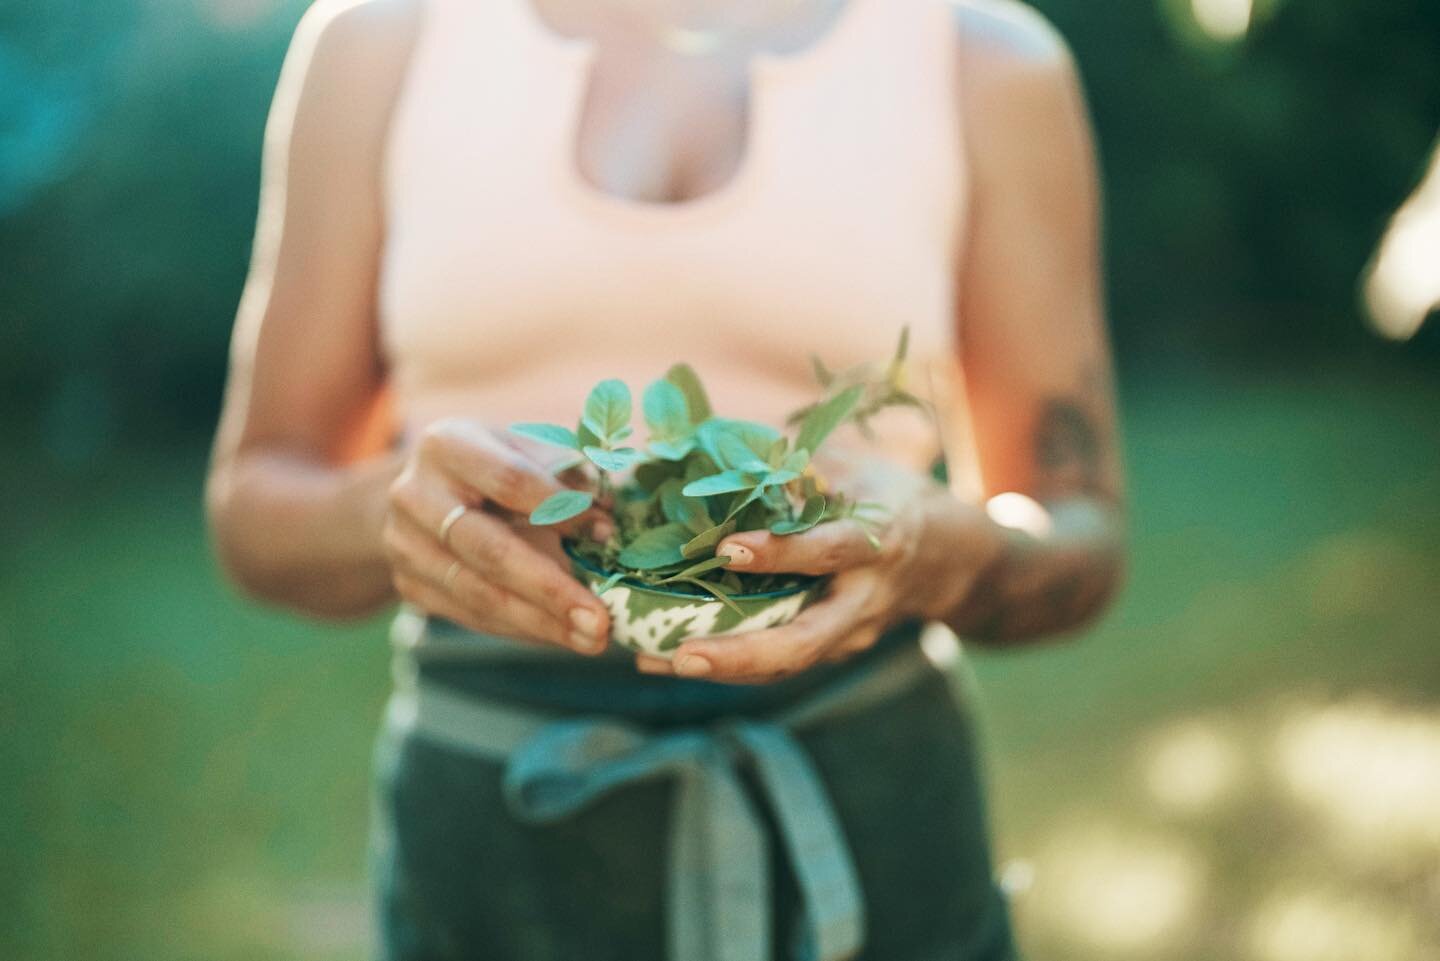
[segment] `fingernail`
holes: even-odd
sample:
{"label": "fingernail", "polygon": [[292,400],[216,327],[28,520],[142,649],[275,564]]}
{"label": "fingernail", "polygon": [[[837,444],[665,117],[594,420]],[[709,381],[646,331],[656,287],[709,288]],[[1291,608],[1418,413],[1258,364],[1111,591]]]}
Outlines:
{"label": "fingernail", "polygon": [[604,645],[605,640],[573,631],[569,636],[571,644],[582,653],[593,654],[599,653]]}
{"label": "fingernail", "polygon": [[727,544],[719,548],[717,554],[728,559],[727,568],[741,568],[749,566],[754,558],[753,551],[743,545],[737,544]]}
{"label": "fingernail", "polygon": [[600,620],[598,615],[593,611],[587,608],[574,608],[570,613],[569,618],[572,625],[576,631],[593,639],[598,637],[600,630]]}
{"label": "fingernail", "polygon": [[712,669],[711,663],[704,658],[697,655],[684,655],[677,660],[675,664],[676,673],[686,677],[701,677],[709,674]]}

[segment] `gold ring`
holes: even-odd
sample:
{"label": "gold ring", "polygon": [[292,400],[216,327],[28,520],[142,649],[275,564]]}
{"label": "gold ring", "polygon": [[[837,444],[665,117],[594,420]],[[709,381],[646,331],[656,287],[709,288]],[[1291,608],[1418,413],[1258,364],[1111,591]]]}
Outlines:
{"label": "gold ring", "polygon": [[457,560],[452,562],[443,577],[442,582],[446,591],[453,593],[455,580],[458,576],[462,568],[461,562]]}
{"label": "gold ring", "polygon": [[468,507],[462,503],[452,508],[442,521],[439,530],[439,541],[444,546],[449,546],[449,539],[453,526],[468,512]]}

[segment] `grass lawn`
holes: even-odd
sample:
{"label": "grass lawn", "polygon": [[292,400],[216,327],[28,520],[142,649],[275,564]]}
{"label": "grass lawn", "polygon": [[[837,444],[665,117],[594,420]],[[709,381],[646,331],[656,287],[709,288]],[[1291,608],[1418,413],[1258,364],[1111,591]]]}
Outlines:
{"label": "grass lawn", "polygon": [[[1126,423],[1134,496],[1131,586],[1117,612],[1081,642],[971,658],[985,712],[998,851],[1032,961],[1138,958],[1183,961],[1414,961],[1440,953],[1440,442],[1440,385],[1394,376],[1165,382],[1127,398]],[[219,583],[204,545],[199,504],[203,449],[120,451],[82,472],[13,450],[0,473],[8,513],[0,526],[0,852],[0,957],[17,961],[321,960],[362,957],[366,935],[362,875],[369,743],[388,680],[383,623],[325,629],[250,607]]]}

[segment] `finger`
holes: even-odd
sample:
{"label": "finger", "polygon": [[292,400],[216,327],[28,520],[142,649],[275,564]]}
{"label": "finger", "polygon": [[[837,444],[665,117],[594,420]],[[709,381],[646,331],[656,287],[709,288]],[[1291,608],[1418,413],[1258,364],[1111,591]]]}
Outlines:
{"label": "finger", "polygon": [[404,518],[396,518],[386,531],[387,549],[397,573],[428,585],[427,599],[437,592],[450,608],[458,607],[468,613],[466,624],[482,624],[487,632],[542,641],[570,648],[582,654],[599,654],[605,647],[604,639],[576,632],[568,620],[556,617],[513,593],[486,580]]}
{"label": "finger", "polygon": [[562,489],[562,485],[545,469],[521,452],[503,443],[483,427],[462,419],[446,419],[429,428],[421,442],[421,455],[456,480],[472,503],[482,500],[527,515],[548,497]]}
{"label": "finger", "polygon": [[786,677],[810,667],[831,648],[843,641],[852,633],[864,629],[860,618],[870,592],[859,587],[847,590],[842,584],[829,597],[804,611],[787,625],[756,632],[700,639],[686,643],[677,650],[674,662],[677,675],[734,683],[752,683]]}
{"label": "finger", "polygon": [[549,638],[534,633],[489,609],[481,611],[471,607],[451,593],[427,580],[402,572],[394,574],[394,583],[404,601],[428,614],[442,618],[474,632],[501,637],[521,643],[550,646],[556,643]]}
{"label": "finger", "polygon": [[636,655],[636,668],[642,673],[654,675],[673,676],[675,672],[673,664],[670,660],[646,655]]}
{"label": "finger", "polygon": [[394,514],[407,519],[434,541],[437,550],[448,550],[479,576],[514,594],[595,641],[606,639],[609,633],[609,614],[603,603],[591,591],[572,577],[561,564],[524,540],[498,518],[471,509],[452,522],[444,545],[439,544],[439,529],[459,501],[440,481],[412,474],[403,478],[390,490]]}
{"label": "finger", "polygon": [[842,662],[874,646],[878,641],[882,633],[878,625],[871,623],[860,624],[841,642],[827,650],[822,656],[821,660],[826,663],[835,663]]}
{"label": "finger", "polygon": [[875,561],[876,552],[860,525],[852,520],[840,520],[819,525],[804,533],[781,536],[765,531],[751,531],[733,535],[723,540],[717,549],[717,554],[731,558],[726,568],[739,571],[793,573],[819,575],[834,573]]}
{"label": "finger", "polygon": [[[395,586],[403,601],[426,613],[446,620],[476,633],[494,633],[494,628],[487,618],[479,616],[459,603],[429,582],[406,572],[396,572],[392,578]],[[516,636],[515,640],[530,640]]]}

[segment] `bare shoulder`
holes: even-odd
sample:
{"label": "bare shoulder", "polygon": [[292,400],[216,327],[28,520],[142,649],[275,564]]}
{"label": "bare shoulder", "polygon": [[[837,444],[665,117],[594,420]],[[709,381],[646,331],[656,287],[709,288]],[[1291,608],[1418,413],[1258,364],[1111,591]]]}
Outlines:
{"label": "bare shoulder", "polygon": [[1018,0],[947,0],[953,10],[962,84],[965,88],[961,103],[968,103],[981,115],[968,119],[983,121],[985,116],[1015,112],[1048,114],[1068,103],[1071,109],[1078,108],[1080,83],[1069,46],[1056,28],[1040,12]]}
{"label": "bare shoulder", "polygon": [[409,65],[423,13],[424,0],[320,0],[307,9],[296,28],[279,81],[267,134],[267,150],[296,157],[315,157],[321,167],[335,158],[340,150],[367,163],[377,158]]}
{"label": "bare shoulder", "polygon": [[360,97],[397,88],[408,66],[423,14],[424,0],[319,0],[306,11],[297,27],[287,62],[287,72],[309,76],[309,80],[343,85]]}
{"label": "bare shoulder", "polygon": [[958,49],[961,107],[976,158],[983,162],[988,154],[998,164],[1009,164],[1020,154],[1038,156],[1053,148],[1066,149],[1074,145],[1076,133],[1088,130],[1088,119],[1076,66],[1069,47],[1057,29],[1039,12],[1018,0],[947,0],[953,11]]}
{"label": "bare shoulder", "polygon": [[961,55],[967,67],[973,71],[1007,73],[1054,73],[1072,69],[1070,51],[1061,34],[1043,14],[1018,0],[947,0],[953,12]]}

